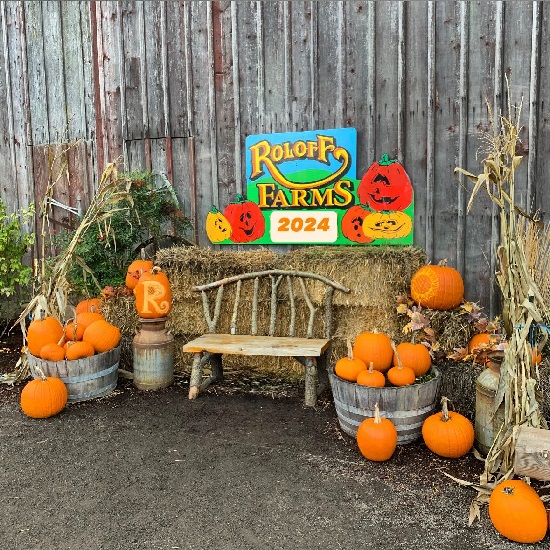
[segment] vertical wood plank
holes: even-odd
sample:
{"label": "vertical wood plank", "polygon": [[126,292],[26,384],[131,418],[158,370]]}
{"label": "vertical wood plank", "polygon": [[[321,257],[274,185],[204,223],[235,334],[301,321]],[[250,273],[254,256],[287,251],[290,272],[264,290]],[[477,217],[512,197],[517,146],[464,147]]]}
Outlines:
{"label": "vertical wood plank", "polygon": [[[435,113],[438,101],[437,97],[436,80],[435,76],[436,38],[435,2],[429,0],[427,8],[427,82],[428,104],[427,114],[426,175],[425,218],[425,235],[424,240],[427,259],[430,263],[434,261],[435,215],[434,207],[435,203]],[[420,244],[422,241],[419,237],[415,237]],[[414,208],[419,209],[416,203]]]}

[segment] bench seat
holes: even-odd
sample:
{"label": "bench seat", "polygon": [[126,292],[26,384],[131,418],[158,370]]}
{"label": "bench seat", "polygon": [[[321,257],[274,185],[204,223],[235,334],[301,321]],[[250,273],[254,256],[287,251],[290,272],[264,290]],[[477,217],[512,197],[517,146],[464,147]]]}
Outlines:
{"label": "bench seat", "polygon": [[263,336],[220,334],[213,333],[203,335],[189,342],[183,346],[182,351],[196,353],[204,351],[217,354],[257,355],[272,356],[288,356],[319,357],[327,350],[331,343],[331,339],[321,339],[289,337]]}

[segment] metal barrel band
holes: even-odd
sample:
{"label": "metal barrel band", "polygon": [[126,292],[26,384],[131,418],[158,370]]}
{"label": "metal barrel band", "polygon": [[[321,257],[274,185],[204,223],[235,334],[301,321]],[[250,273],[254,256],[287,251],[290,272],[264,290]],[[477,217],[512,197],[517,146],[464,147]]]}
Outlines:
{"label": "metal barrel band", "polygon": [[72,384],[89,381],[95,379],[108,375],[112,373],[116,370],[118,370],[119,362],[116,362],[115,364],[101,371],[94,373],[86,375],[74,377],[62,377],[61,380],[66,384]]}
{"label": "metal barrel band", "polygon": [[83,400],[95,397],[99,397],[105,394],[109,393],[114,390],[117,384],[117,380],[108,386],[103,387],[93,392],[82,393],[76,394],[71,394],[69,401]]}

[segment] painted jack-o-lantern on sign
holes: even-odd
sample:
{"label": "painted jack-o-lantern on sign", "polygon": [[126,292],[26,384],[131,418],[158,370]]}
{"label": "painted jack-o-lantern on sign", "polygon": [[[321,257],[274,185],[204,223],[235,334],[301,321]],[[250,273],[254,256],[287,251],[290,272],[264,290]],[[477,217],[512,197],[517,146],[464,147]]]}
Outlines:
{"label": "painted jack-o-lantern on sign", "polygon": [[356,130],[352,128],[250,136],[246,137],[246,198],[238,194],[235,201],[218,210],[215,206],[206,218],[206,233],[211,242],[217,244],[317,244],[376,245],[385,244],[408,245],[413,243],[413,190],[410,180],[401,164],[385,155],[371,165],[361,180],[356,179]]}

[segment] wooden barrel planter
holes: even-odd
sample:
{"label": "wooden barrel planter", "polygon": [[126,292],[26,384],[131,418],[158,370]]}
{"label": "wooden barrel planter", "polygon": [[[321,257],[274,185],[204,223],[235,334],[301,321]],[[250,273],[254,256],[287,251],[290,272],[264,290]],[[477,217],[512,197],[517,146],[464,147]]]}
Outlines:
{"label": "wooden barrel planter", "polygon": [[46,376],[52,376],[60,378],[66,385],[68,393],[68,402],[79,402],[105,396],[111,393],[117,385],[120,354],[120,345],[109,351],[86,358],[75,360],[47,361],[32,355],[28,353],[28,359],[34,378],[40,375],[31,367],[38,366]]}
{"label": "wooden barrel planter", "polygon": [[425,419],[434,412],[438,401],[441,378],[440,372],[432,366],[430,372],[434,374],[433,378],[425,382],[402,387],[386,387],[378,388],[359,385],[342,379],[335,374],[332,365],[328,370],[336,410],[340,426],[343,431],[354,437],[361,422],[367,418],[373,417],[376,403],[378,403],[381,416],[390,419],[395,425],[398,436],[398,444],[402,445],[410,443],[420,438],[422,426]]}

